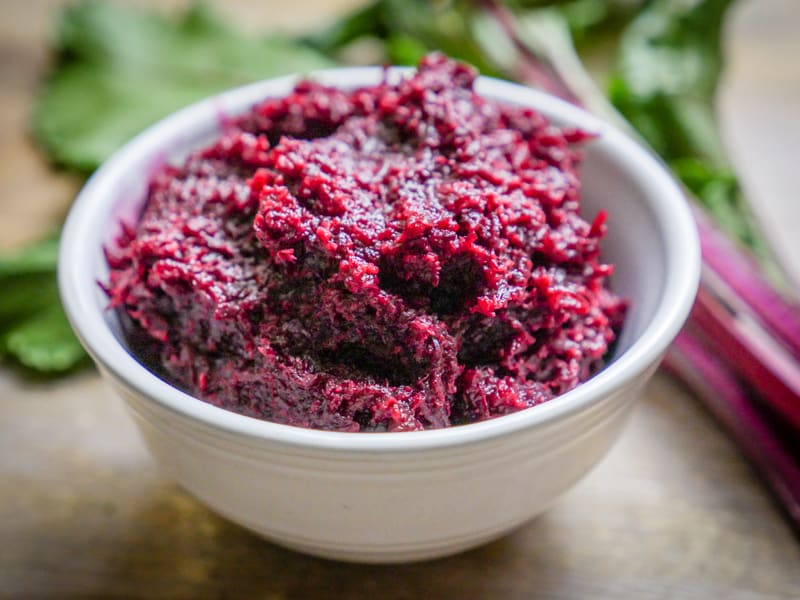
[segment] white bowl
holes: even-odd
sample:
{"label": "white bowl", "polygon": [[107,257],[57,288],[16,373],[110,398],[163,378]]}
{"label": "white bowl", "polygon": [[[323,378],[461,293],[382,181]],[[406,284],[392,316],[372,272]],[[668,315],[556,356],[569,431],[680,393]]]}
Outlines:
{"label": "white bowl", "polygon": [[[86,184],[73,206],[64,228],[60,251],[59,282],[64,306],[75,330],[102,373],[127,403],[150,451],[168,474],[190,493],[222,515],[282,545],[324,557],[367,562],[408,561],[451,554],[499,537],[539,514],[579,480],[603,457],[621,431],[638,393],[687,317],[698,285],[700,258],[696,229],[682,193],[656,160],[638,145],[607,124],[551,96],[511,84],[481,77],[476,85],[479,93],[505,102],[532,106],[558,124],[572,124],[600,135],[587,145],[582,171],[584,211],[590,219],[599,208],[607,209],[609,232],[603,246],[604,258],[616,265],[612,288],[633,301],[612,363],[589,381],[543,405],[488,421],[440,430],[399,433],[342,433],[311,430],[267,422],[229,412],[200,401],[157,378],[128,353],[115,316],[97,282],[107,280],[108,269],[101,249],[116,236],[120,218],[134,219],[144,199],[148,177],[165,159],[176,160],[214,138],[219,129],[220,116],[241,113],[265,97],[286,95],[297,78],[285,77],[242,87],[190,106],[148,129],[114,155]],[[346,88],[377,83],[383,74],[379,68],[350,68],[319,72],[313,77],[327,84]]]}

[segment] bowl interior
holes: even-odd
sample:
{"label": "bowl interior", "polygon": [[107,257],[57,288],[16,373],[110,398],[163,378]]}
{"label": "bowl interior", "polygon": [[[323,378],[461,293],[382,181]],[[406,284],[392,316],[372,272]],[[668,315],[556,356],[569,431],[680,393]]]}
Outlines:
{"label": "bowl interior", "polygon": [[[505,102],[532,105],[556,123],[574,125],[598,134],[598,138],[587,143],[582,171],[584,215],[590,220],[601,208],[608,213],[608,233],[602,247],[603,260],[616,264],[610,286],[632,302],[612,363],[586,385],[598,387],[597,393],[571,392],[529,412],[551,412],[566,404],[572,396],[597,397],[603,384],[606,390],[627,378],[633,378],[661,354],[684,321],[696,289],[699,258],[695,229],[679,190],[658,164],[634,143],[603,122],[557,99],[516,85],[483,78],[478,81],[478,92]],[[112,363],[124,361],[119,345],[126,345],[114,312],[106,311],[107,299],[96,282],[108,280],[108,269],[102,249],[118,236],[120,221],[135,222],[145,197],[149,175],[165,161],[180,161],[187,153],[206,144],[218,134],[224,116],[241,113],[266,96],[286,95],[297,79],[292,76],[240,88],[189,107],[147,130],[109,160],[93,177],[78,197],[68,220],[62,243],[60,282],[65,306],[75,329],[95,359],[117,373],[133,367],[128,355],[126,365]],[[373,84],[380,79],[383,70],[375,68],[339,69],[314,75],[324,83],[345,87]]]}

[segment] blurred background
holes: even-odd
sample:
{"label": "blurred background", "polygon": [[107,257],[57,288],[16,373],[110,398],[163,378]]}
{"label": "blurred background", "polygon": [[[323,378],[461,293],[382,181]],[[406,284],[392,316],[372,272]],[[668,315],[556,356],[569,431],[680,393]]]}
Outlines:
{"label": "blurred background", "polygon": [[[489,2],[401,0],[206,1],[202,6],[186,1],[73,2],[50,0],[3,0],[0,9],[0,385],[0,597],[327,597],[690,598],[800,598],[800,548],[793,519],[800,519],[797,429],[763,401],[763,390],[747,381],[746,354],[725,367],[744,396],[762,409],[789,466],[779,477],[796,477],[789,494],[773,495],[763,476],[771,473],[769,457],[751,445],[741,415],[711,390],[685,386],[693,372],[659,373],[644,392],[644,399],[622,440],[599,468],[552,510],[507,538],[461,556],[425,564],[388,568],[341,565],[297,555],[268,544],[212,514],[159,475],[118,402],[102,385],[59,315],[47,313],[58,301],[54,285],[55,233],[84,178],[115,148],[146,125],[193,100],[245,81],[342,63],[413,62],[424,52],[435,48],[478,65],[483,72],[547,89],[612,119],[626,119],[663,158],[726,235],[753,253],[765,278],[792,303],[800,283],[800,215],[796,179],[800,150],[800,3],[796,0],[598,0]],[[789,354],[785,385],[772,400],[785,401],[796,388],[797,357]]]}

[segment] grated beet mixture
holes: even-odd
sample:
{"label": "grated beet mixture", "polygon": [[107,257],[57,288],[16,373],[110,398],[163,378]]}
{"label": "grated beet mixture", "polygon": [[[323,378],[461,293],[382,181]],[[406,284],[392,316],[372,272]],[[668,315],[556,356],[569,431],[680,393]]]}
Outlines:
{"label": "grated beet mixture", "polygon": [[343,431],[394,431],[436,428],[476,421],[534,406],[569,390],[598,371],[625,313],[625,302],[602,286],[613,267],[598,261],[599,242],[605,231],[603,212],[590,225],[579,214],[578,143],[589,137],[578,130],[554,127],[532,109],[499,105],[473,93],[474,71],[437,54],[422,60],[415,75],[402,81],[344,92],[304,80],[287,98],[267,99],[235,122],[215,144],[190,156],[182,166],[165,166],[153,176],[139,224],[127,228],[107,254],[111,272],[106,292],[121,314],[136,355],[168,380],[209,403],[251,416],[293,425]]}

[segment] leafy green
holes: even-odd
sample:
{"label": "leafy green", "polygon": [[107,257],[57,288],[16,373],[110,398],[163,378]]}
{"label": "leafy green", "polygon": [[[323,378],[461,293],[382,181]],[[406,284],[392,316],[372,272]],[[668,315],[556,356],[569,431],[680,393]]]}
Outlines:
{"label": "leafy green", "polygon": [[101,2],[84,2],[67,9],[61,17],[56,50],[58,59],[54,69],[43,85],[33,120],[34,133],[51,157],[60,164],[84,172],[92,171],[112,152],[145,127],[183,106],[219,91],[248,82],[285,73],[303,72],[331,65],[323,55],[293,40],[276,35],[263,39],[247,39],[220,23],[201,5],[195,5],[176,21],[157,14],[128,9]]}
{"label": "leafy green", "polygon": [[512,0],[508,3],[516,16],[534,15],[544,10],[558,14],[568,29],[575,44],[580,47],[585,43],[591,46],[609,34],[616,35],[641,8],[646,0]]}
{"label": "leafy green", "polygon": [[467,0],[453,0],[448,2],[421,0],[377,0],[330,27],[307,38],[308,43],[322,52],[333,53],[362,38],[371,38],[381,42],[385,59],[394,64],[415,64],[423,54],[435,50],[471,64],[487,75],[503,75],[487,55],[485,49],[476,36],[474,28],[481,11],[477,3]]}
{"label": "leafy green", "polygon": [[618,109],[704,205],[718,223],[731,235],[749,247],[764,261],[768,255],[725,154],[714,112],[714,100],[723,63],[721,36],[724,17],[733,0],[697,0],[693,2],[674,0],[652,0],[626,29],[621,39],[617,63],[610,87],[610,98]]}
{"label": "leafy green", "polygon": [[58,237],[51,237],[14,253],[0,256],[0,358],[12,360],[32,370],[44,373],[58,373],[67,371],[84,361],[86,354],[72,331],[60,304],[56,280],[56,269],[58,249]]}

